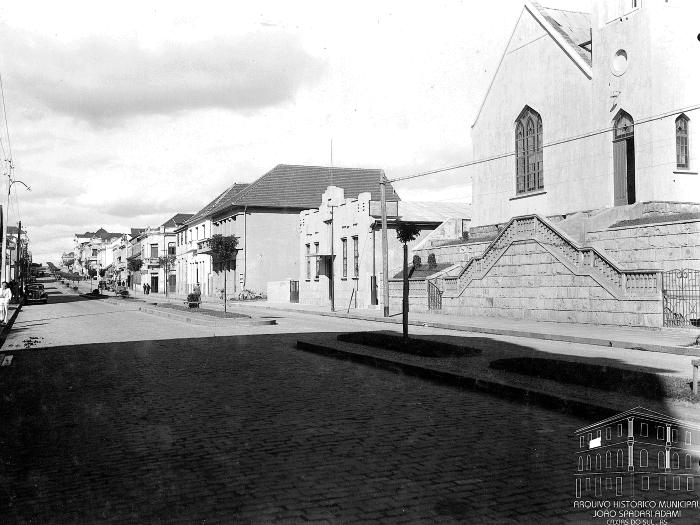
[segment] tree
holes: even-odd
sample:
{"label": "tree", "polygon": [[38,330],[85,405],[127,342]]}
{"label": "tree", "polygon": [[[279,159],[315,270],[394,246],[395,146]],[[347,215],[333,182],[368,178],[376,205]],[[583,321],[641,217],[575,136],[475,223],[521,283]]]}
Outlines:
{"label": "tree", "polygon": [[133,281],[133,274],[140,271],[143,263],[140,257],[135,258],[127,260],[127,269],[129,273],[129,286]]}
{"label": "tree", "polygon": [[211,251],[214,257],[222,266],[224,273],[224,292],[223,296],[224,304],[224,312],[227,312],[227,271],[229,270],[230,262],[235,259],[237,251],[238,239],[234,236],[224,236],[220,234],[213,234],[209,242],[210,242]]}
{"label": "tree", "polygon": [[409,302],[408,298],[409,292],[408,269],[408,249],[407,244],[415,239],[420,233],[418,226],[413,223],[399,222],[396,231],[397,238],[403,245],[403,288],[402,307],[403,335],[404,339],[408,339],[408,320]]}
{"label": "tree", "polygon": [[158,258],[159,265],[164,269],[164,283],[165,294],[167,298],[168,292],[168,278],[170,271],[172,271],[175,266],[176,257],[173,255],[168,255],[166,256],[162,256]]}
{"label": "tree", "polygon": [[88,274],[90,278],[93,278],[97,276],[97,271],[95,268],[92,268],[88,269]]}

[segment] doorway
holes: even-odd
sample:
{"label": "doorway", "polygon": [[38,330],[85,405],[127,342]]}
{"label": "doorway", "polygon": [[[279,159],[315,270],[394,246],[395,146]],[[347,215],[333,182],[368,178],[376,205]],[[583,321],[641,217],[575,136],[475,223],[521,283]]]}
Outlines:
{"label": "doorway", "polygon": [[158,293],[158,284],[159,278],[158,280],[158,275],[151,275],[151,284],[150,282],[151,290],[149,290],[153,293]]}
{"label": "doorway", "polygon": [[613,128],[613,151],[614,173],[614,206],[621,206],[636,203],[635,172],[634,131],[634,123],[632,117],[627,113],[621,110],[615,120]]}

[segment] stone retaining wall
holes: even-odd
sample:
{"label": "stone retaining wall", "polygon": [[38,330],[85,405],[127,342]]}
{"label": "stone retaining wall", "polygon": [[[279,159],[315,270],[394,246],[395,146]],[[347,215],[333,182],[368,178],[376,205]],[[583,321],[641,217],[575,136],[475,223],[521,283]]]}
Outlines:
{"label": "stone retaining wall", "polygon": [[586,237],[586,243],[602,251],[626,269],[641,269],[656,268],[664,271],[680,268],[691,268],[700,270],[700,220],[681,222],[628,226],[589,232]]}
{"label": "stone retaining wall", "polygon": [[434,253],[436,258],[436,263],[466,264],[470,259],[483,253],[490,243],[490,241],[476,242],[464,243],[430,247],[413,250],[412,254],[416,254],[420,256],[422,261],[427,261],[429,253]]}
{"label": "stone retaining wall", "polygon": [[[544,321],[567,322],[630,326],[660,327],[662,323],[662,305],[660,292],[648,297],[632,297],[616,298],[589,275],[576,275],[537,242],[532,240],[512,244],[482,279],[474,279],[459,297],[442,297],[442,314],[484,316]],[[428,307],[424,298],[419,302],[412,303],[411,308],[415,311],[423,311]]]}

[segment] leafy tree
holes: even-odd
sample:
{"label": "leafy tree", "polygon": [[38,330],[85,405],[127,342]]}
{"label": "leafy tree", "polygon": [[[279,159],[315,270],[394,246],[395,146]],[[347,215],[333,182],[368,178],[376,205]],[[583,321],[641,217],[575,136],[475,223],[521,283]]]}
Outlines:
{"label": "leafy tree", "polygon": [[237,252],[238,239],[234,236],[224,236],[220,234],[213,234],[209,242],[210,242],[211,251],[216,260],[221,263],[224,273],[224,292],[223,296],[224,304],[224,312],[227,312],[227,271],[229,270],[231,261],[234,260]]}
{"label": "leafy tree", "polygon": [[104,277],[106,274],[106,269],[100,269],[99,272],[100,277]]}
{"label": "leafy tree", "polygon": [[403,310],[402,314],[403,334],[404,339],[408,339],[408,320],[409,302],[408,298],[409,292],[408,269],[408,249],[407,244],[415,239],[420,233],[418,226],[413,223],[399,222],[396,231],[397,238],[403,245],[403,294],[402,302]]}
{"label": "leafy tree", "polygon": [[422,265],[422,261],[420,256],[416,254],[415,256],[414,254],[412,261],[412,265],[414,269],[420,269]]}
{"label": "leafy tree", "polygon": [[136,272],[140,271],[143,263],[141,259],[140,258],[137,258],[133,259],[129,259],[127,263],[127,269],[131,272]]}
{"label": "leafy tree", "polygon": [[95,268],[92,268],[88,269],[88,274],[90,278],[93,278],[97,276],[97,271]]}
{"label": "leafy tree", "polygon": [[162,256],[158,258],[158,262],[160,266],[164,269],[164,284],[165,294],[167,298],[168,292],[168,279],[169,273],[173,270],[175,266],[176,258],[174,255],[168,255],[166,256]]}

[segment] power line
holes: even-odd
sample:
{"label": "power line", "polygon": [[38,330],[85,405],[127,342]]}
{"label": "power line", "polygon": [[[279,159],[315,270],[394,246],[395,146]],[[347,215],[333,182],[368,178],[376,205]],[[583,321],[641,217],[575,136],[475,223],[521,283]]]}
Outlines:
{"label": "power line", "polygon": [[[387,180],[388,183],[392,183],[426,176],[434,174],[463,168],[494,161],[504,158],[515,156],[515,151],[511,151],[486,158],[428,171]],[[543,148],[554,146],[606,133],[613,131],[613,126],[573,136],[543,144]],[[675,110],[658,115],[641,119],[634,123],[635,126],[661,119],[681,113],[686,113],[700,109],[700,105],[697,105]]]}
{"label": "power line", "polygon": [[2,97],[3,111],[8,143],[9,159],[12,163],[12,153],[10,136],[5,102],[4,87],[2,80],[2,76],[0,73],[0,93]]}

